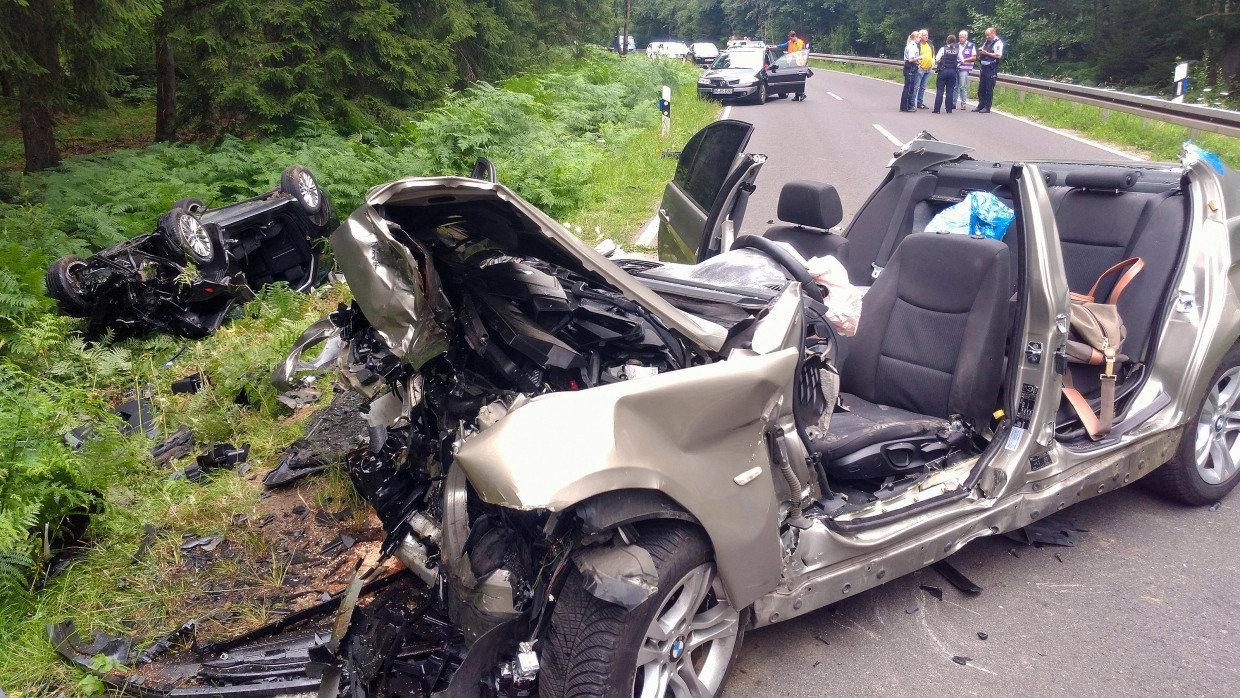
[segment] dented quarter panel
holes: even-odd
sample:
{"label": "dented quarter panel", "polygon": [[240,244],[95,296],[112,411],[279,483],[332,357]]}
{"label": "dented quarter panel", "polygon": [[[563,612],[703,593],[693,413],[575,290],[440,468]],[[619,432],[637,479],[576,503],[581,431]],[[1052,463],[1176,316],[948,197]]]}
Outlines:
{"label": "dented quarter panel", "polygon": [[[599,493],[627,489],[660,489],[699,520],[713,544],[719,571],[729,598],[741,608],[777,585],[781,563],[774,484],[763,441],[764,415],[775,413],[773,406],[784,398],[797,364],[797,350],[787,349],[762,356],[740,356],[729,360],[578,392],[560,392],[538,397],[463,444],[455,457],[483,501],[511,508],[560,511]],[[763,468],[760,476],[742,487],[732,479],[756,465]]]}

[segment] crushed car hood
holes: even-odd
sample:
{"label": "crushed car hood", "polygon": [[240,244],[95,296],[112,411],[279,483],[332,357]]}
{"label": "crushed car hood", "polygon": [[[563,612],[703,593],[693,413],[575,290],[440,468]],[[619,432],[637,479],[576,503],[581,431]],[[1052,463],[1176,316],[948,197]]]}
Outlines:
{"label": "crushed car hood", "polygon": [[538,247],[549,247],[564,259],[556,260],[604,282],[657,316],[665,325],[704,350],[717,351],[726,339],[726,330],[718,325],[680,311],[534,206],[503,186],[465,177],[410,177],[371,188],[360,207],[330,236],[332,248],[362,311],[395,352],[415,367],[444,349],[443,329],[431,320],[437,309],[437,280],[431,267],[415,257],[406,244],[402,244],[380,211],[387,207],[407,206],[424,207],[473,201],[499,201],[505,203],[527,224],[520,234],[531,238],[517,242],[516,249],[525,249],[531,241]]}

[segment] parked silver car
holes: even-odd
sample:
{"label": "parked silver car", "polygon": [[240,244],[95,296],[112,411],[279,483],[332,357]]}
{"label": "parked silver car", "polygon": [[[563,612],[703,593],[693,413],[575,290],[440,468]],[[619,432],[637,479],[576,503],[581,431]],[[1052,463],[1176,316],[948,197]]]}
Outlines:
{"label": "parked silver car", "polygon": [[[348,457],[350,474],[384,521],[389,549],[426,583],[468,648],[448,695],[718,695],[748,629],[788,620],[942,560],[973,540],[1017,529],[1075,503],[1140,480],[1162,494],[1194,506],[1217,501],[1240,480],[1240,312],[1232,279],[1240,190],[1235,174],[1195,150],[1177,164],[1072,164],[984,161],[924,134],[897,153],[884,180],[841,236],[839,197],[828,184],[791,182],[780,195],[779,224],[761,236],[738,235],[745,199],[764,157],[744,153],[750,125],[724,120],[689,140],[665,199],[659,262],[606,258],[501,184],[473,177],[414,177],[378,186],[330,239],[356,301],[331,321],[346,342],[337,362],[345,382],[368,399],[369,444]],[[1145,264],[1114,296],[1128,330],[1112,366],[1068,363],[1070,291],[1082,291],[1116,261],[1135,256]],[[854,284],[868,286],[856,335],[844,340],[824,317],[830,302],[799,258],[826,255],[842,260]],[[927,221],[975,191],[995,197],[1016,214],[1002,239],[923,232]],[[1103,381],[1115,382],[1114,419],[1108,434],[1093,434],[1060,396],[1067,378],[1095,411]]]}

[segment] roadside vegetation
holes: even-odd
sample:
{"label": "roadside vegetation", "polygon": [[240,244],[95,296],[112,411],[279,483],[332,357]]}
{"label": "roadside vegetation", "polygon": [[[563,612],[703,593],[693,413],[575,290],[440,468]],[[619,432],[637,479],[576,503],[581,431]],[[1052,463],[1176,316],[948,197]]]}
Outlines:
{"label": "roadside vegetation", "polygon": [[[996,90],[994,105],[997,109],[1053,127],[1072,131],[1092,140],[1133,149],[1155,161],[1177,161],[1184,142],[1190,137],[1189,128],[1151,120],[1142,123],[1142,119],[1134,115],[1112,111],[1104,116],[1102,108],[1029,93],[1023,100],[1017,90],[1000,87]],[[1218,155],[1225,164],[1240,169],[1240,139],[1201,131],[1192,141],[1201,147]],[[896,68],[829,61],[813,60],[814,67],[901,82],[901,72]],[[977,79],[971,79],[969,84],[971,99],[976,99]],[[935,89],[935,78],[933,74],[927,91]]]}
{"label": "roadside vegetation", "polygon": [[[333,284],[306,296],[277,285],[267,290],[213,336],[200,342],[161,336],[86,346],[78,335],[80,321],[57,315],[42,286],[46,264],[65,253],[85,254],[153,228],[156,217],[185,195],[219,205],[268,189],[287,165],[306,164],[315,174],[342,218],[358,205],[367,188],[398,177],[427,174],[465,174],[479,155],[494,160],[500,181],[596,243],[603,236],[626,244],[649,213],[676,164],[666,155],[716,116],[718,107],[697,100],[694,67],[586,50],[543,57],[545,66],[495,83],[475,83],[399,125],[370,127],[344,136],[326,123],[304,122],[290,135],[257,139],[223,136],[213,144],[165,144],[69,158],[59,167],[30,175],[0,174],[0,392],[0,533],[0,686],[11,696],[88,693],[100,688],[58,659],[46,640],[46,626],[73,616],[84,631],[98,629],[145,638],[167,631],[200,612],[206,591],[245,589],[245,598],[200,633],[251,627],[270,618],[286,567],[270,542],[237,521],[259,507],[260,484],[225,470],[197,482],[168,479],[172,469],[153,465],[150,438],[120,436],[110,411],[129,394],[149,395],[156,407],[155,424],[162,435],[186,423],[197,435],[196,455],[215,441],[250,444],[251,476],[275,464],[281,448],[300,435],[308,409],[292,414],[278,404],[266,377],[303,328],[349,298],[347,288]],[[236,560],[193,571],[178,549],[184,534],[225,533],[239,550]],[[318,479],[311,504],[336,508],[355,497],[341,468]],[[672,85],[677,105],[670,138],[660,138],[656,100],[662,84]],[[84,550],[65,570],[49,578],[45,566],[54,550],[79,538]],[[61,131],[107,141],[111,118],[76,122]],[[171,394],[170,382],[197,371],[210,380],[197,395]],[[62,435],[87,422],[96,434],[80,452],[69,449]],[[136,561],[147,523],[157,527],[155,543]],[[13,133],[0,133],[0,154],[13,151]],[[233,400],[243,390],[250,396],[248,407]],[[241,564],[242,559],[271,561],[267,565]],[[143,138],[132,128],[124,138]]]}

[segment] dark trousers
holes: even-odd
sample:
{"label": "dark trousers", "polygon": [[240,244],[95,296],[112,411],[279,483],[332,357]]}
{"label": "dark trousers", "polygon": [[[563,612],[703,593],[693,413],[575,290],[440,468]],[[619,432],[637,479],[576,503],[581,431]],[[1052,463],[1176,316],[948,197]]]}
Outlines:
{"label": "dark trousers", "polygon": [[915,97],[918,85],[918,67],[916,63],[910,63],[906,62],[903,71],[904,83],[900,106],[901,110],[911,110],[915,108]]}
{"label": "dark trousers", "polygon": [[991,108],[998,72],[998,63],[993,63],[989,65],[982,65],[980,68],[980,73],[978,93],[978,110],[988,110]]}
{"label": "dark trousers", "polygon": [[943,105],[945,96],[946,96],[946,112],[951,113],[954,108],[955,94],[957,79],[957,71],[954,69],[938,71],[936,80],[937,86],[934,106],[933,111],[939,112]]}

